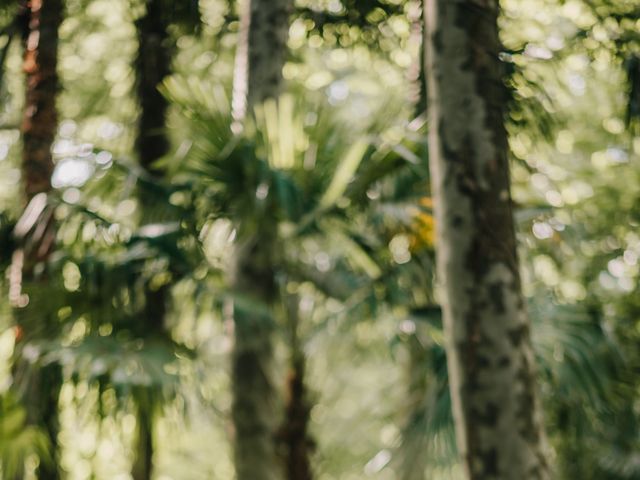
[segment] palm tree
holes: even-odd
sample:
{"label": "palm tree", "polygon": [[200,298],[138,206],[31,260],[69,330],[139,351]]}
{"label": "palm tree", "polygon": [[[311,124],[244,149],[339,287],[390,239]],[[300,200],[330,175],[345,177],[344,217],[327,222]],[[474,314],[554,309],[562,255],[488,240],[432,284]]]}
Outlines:
{"label": "palm tree", "polygon": [[544,444],[544,431],[536,388],[534,359],[527,316],[521,291],[509,186],[508,151],[506,133],[503,122],[504,97],[500,66],[497,22],[498,4],[458,0],[428,0],[425,6],[427,63],[430,121],[429,154],[438,229],[437,246],[438,271],[444,288],[443,309],[447,335],[449,375],[458,443],[467,479],[545,479],[550,477]]}
{"label": "palm tree", "polygon": [[[236,298],[233,304],[233,321],[234,343],[232,355],[232,416],[234,428],[234,457],[238,480],[266,480],[278,478],[275,451],[275,392],[271,375],[273,350],[272,339],[274,324],[271,311],[277,295],[275,272],[275,245],[277,232],[270,217],[266,216],[252,224],[244,222],[237,225],[239,235],[235,258],[233,286]],[[246,0],[241,3],[241,25],[236,55],[232,103],[235,132],[241,132],[247,113],[252,114],[255,107],[268,99],[276,99],[282,88],[282,71],[287,51],[286,45],[292,1],[288,0]],[[260,309],[245,305],[246,300],[257,303]],[[272,198],[266,192],[263,197],[270,203]],[[255,195],[262,196],[259,190]]]}

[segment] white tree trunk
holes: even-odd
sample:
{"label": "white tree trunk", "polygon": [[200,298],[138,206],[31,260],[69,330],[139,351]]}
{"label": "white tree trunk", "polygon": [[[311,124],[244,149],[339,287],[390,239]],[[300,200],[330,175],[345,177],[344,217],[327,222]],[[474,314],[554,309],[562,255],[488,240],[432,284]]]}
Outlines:
{"label": "white tree trunk", "polygon": [[503,122],[504,89],[498,56],[500,49],[497,26],[498,0],[427,0],[425,4],[427,76],[430,121],[429,150],[437,229],[437,257],[439,280],[443,288],[442,302],[447,338],[448,366],[458,443],[468,478],[475,480],[530,480],[551,478],[544,451],[544,435],[536,386],[534,359],[519,275],[509,182],[507,137]]}

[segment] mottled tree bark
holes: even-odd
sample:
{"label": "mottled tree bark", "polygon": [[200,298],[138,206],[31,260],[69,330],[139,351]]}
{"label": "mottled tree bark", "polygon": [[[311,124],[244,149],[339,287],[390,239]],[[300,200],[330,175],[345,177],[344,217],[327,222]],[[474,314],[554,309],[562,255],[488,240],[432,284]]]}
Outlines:
{"label": "mottled tree bark", "polygon": [[437,257],[439,280],[443,286],[443,307],[446,330],[450,383],[458,443],[468,478],[475,480],[527,480],[551,478],[545,458],[543,425],[536,389],[534,359],[520,281],[510,194],[507,137],[503,122],[504,89],[498,56],[500,49],[497,26],[498,0],[426,0],[425,16],[430,127],[429,148],[437,227]]}
{"label": "mottled tree bark", "polygon": [[[21,169],[25,201],[31,201],[36,195],[49,193],[51,189],[51,178],[54,168],[51,151],[56,133],[58,121],[56,102],[59,85],[57,72],[58,54],[58,32],[63,16],[63,5],[61,0],[32,0],[22,2],[20,14],[23,18],[24,60],[23,67],[26,77],[26,87],[24,113],[21,127],[23,143],[23,149]],[[12,273],[17,272],[13,298],[16,302],[15,318],[23,337],[16,340],[16,362],[13,368],[14,380],[27,411],[27,424],[43,427],[49,439],[52,462],[41,461],[37,472],[39,480],[56,480],[60,478],[58,467],[59,454],[58,449],[58,398],[62,381],[61,368],[56,364],[35,367],[21,356],[25,345],[36,336],[36,332],[26,331],[24,321],[29,297],[20,292],[23,280],[39,284],[32,290],[28,287],[24,290],[31,295],[42,294],[44,275],[34,278],[34,267],[39,263],[46,262],[53,248],[55,230],[51,213],[40,219],[44,228],[37,229],[37,238],[23,238],[23,243],[13,256]],[[44,333],[55,328],[53,318],[43,317],[38,329]]]}
{"label": "mottled tree bark", "polygon": [[[168,32],[169,15],[163,8],[162,0],[146,0],[146,13],[135,22],[137,31],[138,51],[134,66],[136,74],[136,90],[139,106],[138,129],[135,145],[135,149],[140,165],[152,178],[161,179],[165,171],[155,163],[169,152],[170,144],[166,129],[166,121],[168,102],[159,90],[159,86],[171,72],[172,48]],[[141,392],[133,398],[136,404],[138,426],[136,431],[135,452],[131,473],[134,480],[150,480],[153,476],[154,436],[154,417],[151,404],[140,399],[147,397],[150,392]],[[145,289],[145,308],[141,316],[141,324],[133,328],[142,338],[166,335],[165,322],[169,285],[153,290],[146,284]],[[154,211],[159,199],[142,186],[137,190],[141,208],[142,223],[148,223],[155,220]]]}
{"label": "mottled tree bark", "polygon": [[[276,454],[276,429],[278,413],[275,403],[275,391],[271,374],[273,359],[272,339],[274,328],[272,309],[276,295],[275,282],[275,267],[276,230],[271,219],[261,219],[256,231],[245,234],[240,229],[239,244],[236,250],[233,286],[236,297],[233,307],[234,344],[232,354],[232,418],[234,430],[234,461],[238,480],[274,480],[282,477]],[[287,52],[286,45],[289,25],[288,19],[292,4],[291,0],[244,0],[240,6],[241,26],[239,34],[235,65],[232,106],[235,132],[241,131],[246,114],[252,112],[254,105],[279,94],[283,83],[282,70]]]}

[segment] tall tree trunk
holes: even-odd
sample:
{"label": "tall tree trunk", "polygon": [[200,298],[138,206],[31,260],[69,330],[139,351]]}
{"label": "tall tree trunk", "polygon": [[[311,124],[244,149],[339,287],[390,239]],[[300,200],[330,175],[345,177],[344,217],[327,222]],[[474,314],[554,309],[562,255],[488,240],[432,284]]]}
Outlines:
{"label": "tall tree trunk", "polygon": [[[161,179],[165,171],[155,163],[168,153],[170,148],[170,141],[166,132],[166,121],[168,102],[157,88],[170,73],[172,56],[172,47],[169,43],[168,20],[168,12],[164,11],[162,0],[146,0],[146,13],[136,21],[138,44],[138,54],[134,64],[136,75],[136,89],[139,105],[138,132],[135,144],[135,148],[140,165],[152,178]],[[134,397],[137,413],[137,428],[134,459],[132,467],[132,476],[134,480],[150,480],[153,475],[154,437],[154,407],[152,403],[143,399],[152,399],[151,391],[140,391]],[[145,290],[145,305],[138,333],[143,337],[161,336],[166,334],[165,329],[166,306],[170,287],[166,285],[154,290],[147,284]],[[158,199],[144,187],[140,187],[138,191],[142,215],[142,223],[148,223],[155,220],[153,211]]]}
{"label": "tall tree trunk", "polygon": [[269,98],[277,98],[282,88],[282,70],[286,59],[289,18],[293,8],[293,0],[240,0],[240,29],[235,61],[232,103],[232,113],[235,121],[241,123],[256,103],[260,103]]}
{"label": "tall tree trunk", "polygon": [[305,383],[306,367],[306,360],[304,352],[300,344],[299,331],[299,296],[295,294],[290,295],[283,292],[290,338],[291,359],[286,384],[285,418],[278,434],[278,440],[280,445],[285,466],[285,479],[290,480],[309,480],[313,478],[309,455],[314,447],[314,443],[310,436],[308,431],[310,415],[310,406]]}
{"label": "tall tree trunk", "polygon": [[140,109],[138,123],[138,133],[135,144],[135,148],[141,165],[147,172],[160,178],[164,172],[153,163],[168,153],[170,147],[170,143],[166,133],[166,117],[169,103],[157,88],[170,73],[172,54],[169,38],[167,12],[163,12],[162,0],[146,0],[146,13],[136,21],[138,44],[138,54],[135,61],[136,82],[136,91]]}
{"label": "tall tree trunk", "polygon": [[272,379],[273,353],[272,339],[274,326],[271,310],[275,293],[272,264],[263,265],[263,252],[253,248],[247,256],[240,254],[237,276],[234,282],[235,293],[239,298],[233,304],[233,321],[234,343],[231,358],[232,404],[232,419],[234,430],[234,458],[237,480],[276,480],[281,478],[277,463],[275,444],[275,430],[278,412],[275,401],[276,396]]}
{"label": "tall tree trunk", "polygon": [[25,193],[28,200],[37,194],[50,191],[53,166],[51,151],[57,128],[57,120],[56,99],[59,85],[57,71],[58,30],[62,20],[62,0],[29,0],[28,5],[29,16],[28,33],[26,38],[23,68],[26,74],[26,95],[22,128],[23,143],[22,174]]}
{"label": "tall tree trunk", "polygon": [[[271,312],[276,295],[275,278],[275,265],[276,231],[273,218],[261,221],[256,231],[248,234],[249,238],[239,234],[239,245],[235,254],[235,269],[233,283],[236,299],[233,306],[234,345],[231,358],[232,392],[232,418],[234,430],[234,461],[238,480],[273,480],[282,478],[276,456],[276,422],[278,415],[275,403],[275,391],[271,375],[273,356],[272,340],[274,324]],[[292,6],[291,0],[244,0],[240,6],[241,26],[236,55],[232,103],[235,132],[240,131],[247,112],[251,112],[254,105],[279,94],[282,86],[282,71],[287,51],[288,19]]]}
{"label": "tall tree trunk", "polygon": [[[27,203],[39,195],[47,195],[51,190],[51,178],[54,168],[51,151],[57,128],[56,100],[59,87],[57,71],[58,51],[58,32],[63,16],[63,0],[31,0],[22,3],[20,15],[24,17],[24,60],[23,67],[26,77],[26,92],[22,126],[23,149],[21,169],[24,195]],[[38,470],[38,479],[43,480],[59,480],[58,463],[59,458],[58,445],[58,399],[62,381],[61,369],[57,364],[35,367],[22,357],[23,347],[36,336],[36,332],[27,331],[26,322],[29,295],[40,295],[46,281],[43,273],[36,279],[33,271],[36,264],[46,262],[53,247],[55,231],[50,211],[39,219],[45,227],[36,238],[25,240],[14,254],[12,265],[12,295],[16,307],[15,318],[23,337],[16,342],[16,362],[13,369],[14,379],[27,412],[27,424],[43,427],[49,439],[52,462],[41,461]],[[44,316],[37,328],[39,332],[55,335],[55,320]],[[23,278],[36,285],[33,291],[26,287],[27,296],[21,293]],[[35,199],[36,203],[45,204]]]}
{"label": "tall tree trunk", "polygon": [[426,0],[425,16],[430,125],[429,148],[437,227],[437,258],[439,278],[443,286],[443,307],[446,330],[450,383],[458,443],[468,478],[475,480],[487,479],[514,480],[545,479],[550,477],[544,449],[544,436],[527,315],[520,285],[509,178],[507,137],[503,122],[504,90],[499,59],[500,45],[497,26],[498,2],[483,0]]}

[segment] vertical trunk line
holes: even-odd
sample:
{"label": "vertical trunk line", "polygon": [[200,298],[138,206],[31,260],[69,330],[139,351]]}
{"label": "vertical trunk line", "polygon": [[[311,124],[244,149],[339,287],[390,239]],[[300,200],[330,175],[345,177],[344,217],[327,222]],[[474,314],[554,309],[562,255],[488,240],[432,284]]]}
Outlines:
{"label": "vertical trunk line", "polygon": [[283,84],[282,72],[288,51],[287,44],[289,25],[289,17],[293,10],[293,0],[241,0],[239,4],[240,28],[235,60],[232,103],[232,114],[237,128],[241,129],[241,124],[247,114],[251,114],[254,106],[269,98],[277,98],[281,92]]}
{"label": "vertical trunk line", "polygon": [[310,455],[314,447],[314,443],[308,431],[311,408],[305,384],[306,364],[304,352],[300,344],[299,331],[299,295],[288,295],[285,291],[281,294],[286,296],[286,308],[290,337],[291,359],[286,384],[285,419],[278,433],[278,441],[281,446],[287,480],[309,480],[313,478],[310,460]]}
{"label": "vertical trunk line", "polygon": [[31,0],[27,3],[28,31],[25,39],[23,69],[26,75],[26,90],[24,114],[21,127],[23,139],[22,172],[24,191],[28,201],[38,193],[51,191],[51,177],[54,169],[51,151],[51,147],[55,138],[58,118],[56,107],[56,101],[59,85],[57,71],[58,51],[58,30],[62,20],[62,0]]}
{"label": "vertical trunk line", "polygon": [[160,0],[147,0],[145,14],[135,22],[136,26],[139,47],[134,66],[136,73],[136,91],[140,108],[138,123],[138,133],[135,144],[135,148],[140,164],[144,170],[156,177],[162,177],[165,172],[154,163],[169,152],[170,144],[166,131],[166,117],[169,103],[157,88],[170,73],[172,53],[168,44],[169,38],[167,19]]}
{"label": "vertical trunk line", "polygon": [[[166,130],[166,120],[168,108],[168,102],[158,88],[171,71],[172,48],[169,44],[168,17],[160,0],[146,0],[146,13],[135,22],[138,42],[138,53],[134,63],[136,75],[136,92],[139,104],[138,132],[135,142],[135,149],[140,165],[152,178],[161,179],[165,173],[163,168],[155,164],[170,151],[170,142]],[[134,396],[138,424],[132,473],[134,480],[149,480],[153,477],[154,437],[153,403],[142,399],[152,398],[151,392],[147,391]],[[145,305],[138,334],[142,337],[165,336],[164,327],[170,286],[166,285],[153,291],[148,284],[144,286]],[[155,218],[153,210],[158,201],[153,195],[140,186],[138,192],[143,224],[151,221]]]}
{"label": "vertical trunk line", "polygon": [[501,49],[497,29],[498,2],[483,0],[427,0],[425,10],[430,127],[429,146],[431,176],[434,193],[437,231],[437,257],[439,280],[443,286],[443,310],[447,340],[448,367],[457,438],[467,478],[474,480],[546,480],[551,476],[545,456],[545,444],[540,405],[536,390],[534,359],[518,268],[515,233],[509,188],[508,146],[502,111],[506,100],[498,55]]}
{"label": "vertical trunk line", "polygon": [[[281,477],[276,454],[276,433],[275,428],[278,412],[275,406],[276,393],[272,379],[271,366],[273,362],[273,335],[275,327],[272,315],[274,301],[277,293],[275,286],[275,250],[277,246],[277,231],[268,223],[272,218],[259,223],[257,231],[249,234],[250,238],[239,236],[241,245],[236,246],[232,284],[235,296],[233,308],[233,324],[234,339],[231,357],[232,405],[232,416],[234,435],[234,461],[238,480],[275,480]],[[287,52],[286,43],[289,29],[288,18],[292,8],[292,0],[245,0],[240,6],[241,27],[236,54],[232,103],[233,131],[240,134],[246,114],[251,114],[254,106],[268,98],[277,98],[283,85],[282,70]],[[250,300],[250,305],[242,305],[243,301]]]}
{"label": "vertical trunk line", "polygon": [[[26,78],[25,104],[21,127],[23,146],[21,168],[23,193],[27,203],[40,194],[46,195],[52,190],[51,179],[54,167],[51,150],[55,138],[58,121],[56,102],[60,82],[57,74],[59,31],[63,16],[62,0],[31,0],[21,2],[18,22],[23,28],[23,44],[24,48],[23,69]],[[58,470],[59,454],[58,436],[59,430],[58,401],[62,380],[61,368],[57,364],[36,368],[23,360],[21,353],[25,343],[33,338],[33,333],[24,330],[24,318],[28,304],[28,296],[20,294],[22,279],[42,282],[44,277],[34,279],[34,267],[37,263],[46,262],[53,248],[55,233],[53,219],[49,218],[40,244],[27,249],[22,246],[14,255],[11,271],[18,283],[12,285],[13,295],[17,301],[14,312],[17,325],[24,334],[24,339],[19,339],[15,347],[14,384],[20,382],[20,376],[26,384],[19,388],[19,394],[27,412],[27,424],[43,428],[48,438],[52,463],[41,459],[37,474],[41,480],[57,480],[61,477]],[[45,317],[43,330],[48,331],[54,328],[52,320]]]}
{"label": "vertical trunk line", "polygon": [[[153,424],[152,405],[147,401],[140,401],[140,398],[136,406],[137,426],[135,449],[135,456],[131,472],[133,480],[149,480],[152,478],[153,466],[153,454],[154,450],[153,439]],[[149,392],[140,392],[139,397],[150,397]]]}

